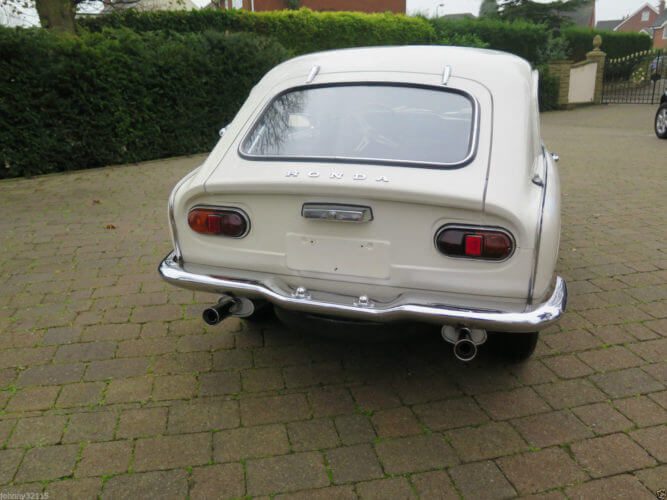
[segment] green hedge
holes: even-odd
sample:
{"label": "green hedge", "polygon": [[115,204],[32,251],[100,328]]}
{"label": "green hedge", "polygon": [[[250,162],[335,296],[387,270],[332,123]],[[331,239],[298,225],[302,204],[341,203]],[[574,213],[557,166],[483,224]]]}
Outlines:
{"label": "green hedge", "polygon": [[525,22],[506,22],[495,19],[472,19],[450,20],[443,18],[431,20],[438,38],[449,38],[456,35],[474,35],[484,42],[491,49],[509,52],[524,58],[534,64],[539,64],[546,61],[541,61],[541,50],[546,46],[549,39],[549,32],[543,26]]}
{"label": "green hedge", "polygon": [[643,51],[648,50],[652,47],[652,40],[649,36],[639,33],[602,31],[575,27],[571,27],[563,30],[561,34],[568,42],[570,49],[570,58],[575,61],[579,61],[585,59],[587,53],[593,49],[593,39],[598,33],[602,38],[602,43],[601,50],[607,53],[607,58],[617,58]]}
{"label": "green hedge", "polygon": [[427,44],[448,44],[487,47],[516,54],[534,63],[539,63],[540,48],[546,44],[549,37],[548,31],[542,26],[524,22],[509,23],[493,19],[435,20],[391,14],[369,14],[345,12],[314,12],[306,9],[295,11],[288,10],[253,13],[243,10],[219,10],[138,12],[133,9],[108,15],[81,19],[78,24],[87,30],[98,31],[106,27],[126,27],[138,31],[169,30],[181,32],[197,32],[205,30],[252,32],[272,37],[296,54],[348,47],[383,45]]}
{"label": "green hedge", "polygon": [[539,107],[540,111],[548,111],[558,109],[558,102],[559,80],[557,76],[550,75],[547,66],[539,67]]}
{"label": "green hedge", "polygon": [[218,128],[232,119],[252,87],[266,71],[290,55],[276,42],[246,34],[227,35],[217,32],[180,34],[163,32],[135,33],[127,29],[112,30],[75,37],[54,34],[43,30],[1,28],[0,33],[0,178],[98,166],[207,151],[216,143]]}
{"label": "green hedge", "polygon": [[[536,64],[548,36],[541,27],[525,23],[504,23],[493,20],[433,21],[390,14],[316,13],[307,10],[260,13],[206,10],[189,12],[128,12],[81,20],[80,36],[59,35],[39,29],[0,29],[0,178],[138,161],[206,151],[215,144],[219,127],[231,120],[252,87],[267,70],[292,55],[320,50],[357,46],[415,44],[447,44],[483,46],[515,53]],[[543,111],[554,107],[554,79],[542,70],[541,101]]]}
{"label": "green hedge", "polygon": [[539,69],[540,76],[539,93],[540,111],[556,110],[558,97],[558,79],[550,75],[546,67],[544,57],[548,52],[551,37],[548,31],[543,26],[521,21],[507,22],[496,19],[472,19],[450,20],[444,18],[430,19],[439,39],[455,41],[460,38],[471,37],[481,42],[475,46],[480,46],[512,53],[526,59]]}
{"label": "green hedge", "polygon": [[198,32],[206,30],[251,32],[272,37],[296,54],[301,54],[332,49],[363,46],[421,44],[429,44],[435,41],[435,31],[428,21],[421,18],[390,14],[369,14],[346,12],[314,12],[307,9],[255,13],[243,10],[207,10],[194,11],[172,11],[138,12],[133,10],[87,19],[79,20],[80,25],[87,30],[98,31],[105,27],[127,27],[136,31],[171,30],[181,32]]}

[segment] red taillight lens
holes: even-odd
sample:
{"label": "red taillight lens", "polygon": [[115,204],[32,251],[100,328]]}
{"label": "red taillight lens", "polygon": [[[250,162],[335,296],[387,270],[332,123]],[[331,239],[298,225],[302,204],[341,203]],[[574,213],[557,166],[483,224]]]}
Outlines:
{"label": "red taillight lens", "polygon": [[509,257],[514,250],[513,241],[510,235],[504,231],[489,229],[482,229],[474,227],[444,227],[436,234],[436,245],[439,251],[448,256],[488,260],[503,260]]}
{"label": "red taillight lens", "polygon": [[193,208],[188,215],[188,223],[191,229],[197,233],[211,235],[217,235],[238,238],[245,236],[249,228],[249,221],[245,213],[239,210],[203,208]]}
{"label": "red taillight lens", "polygon": [[483,237],[480,235],[466,235],[464,238],[464,252],[466,256],[477,257],[482,256],[483,250]]}

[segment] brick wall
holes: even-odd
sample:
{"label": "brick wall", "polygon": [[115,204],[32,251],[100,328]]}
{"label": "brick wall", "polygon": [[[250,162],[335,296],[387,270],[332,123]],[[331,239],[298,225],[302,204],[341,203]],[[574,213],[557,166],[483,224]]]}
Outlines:
{"label": "brick wall", "polygon": [[552,61],[549,65],[549,74],[558,78],[559,83],[558,92],[558,105],[562,108],[567,106],[568,102],[570,83],[570,73],[572,61],[566,60],[560,61]]}
{"label": "brick wall", "polygon": [[667,48],[667,39],[664,38],[664,33],[667,33],[667,25],[661,28],[657,28],[654,32],[653,37],[653,47],[659,49],[663,49]]}

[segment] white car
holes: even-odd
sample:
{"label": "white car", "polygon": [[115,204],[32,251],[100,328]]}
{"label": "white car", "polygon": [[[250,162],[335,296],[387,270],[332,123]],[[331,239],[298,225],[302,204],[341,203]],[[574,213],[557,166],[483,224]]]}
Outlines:
{"label": "white car", "polygon": [[655,132],[657,136],[662,139],[667,139],[667,91],[666,89],[660,101],[660,105],[656,113],[654,126]]}
{"label": "white car", "polygon": [[204,311],[204,319],[212,325],[231,315],[250,317],[264,302],[285,310],[328,320],[374,322],[428,322],[442,325],[442,334],[460,360],[471,360],[490,332],[499,339],[503,352],[518,360],[532,355],[540,330],[556,322],[565,311],[567,292],[564,280],[555,275],[560,233],[560,185],[557,167],[540,139],[536,73],[525,60],[502,52],[439,46],[407,46],[340,50],[312,54],[289,60],[270,71],[255,87],[205,162],[176,185],[168,203],[174,250],[159,266],[162,277],[176,286],[222,294],[220,302]]}

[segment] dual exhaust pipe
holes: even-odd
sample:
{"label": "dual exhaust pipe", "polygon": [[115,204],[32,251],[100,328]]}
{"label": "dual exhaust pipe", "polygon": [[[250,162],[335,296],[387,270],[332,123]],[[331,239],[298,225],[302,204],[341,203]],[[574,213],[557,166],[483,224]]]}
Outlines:
{"label": "dual exhaust pipe", "polygon": [[[478,351],[478,346],[484,344],[487,339],[487,334],[485,330],[463,327],[443,326],[441,333],[443,339],[453,345],[454,356],[461,361],[466,362],[472,361],[477,355]],[[203,320],[209,325],[217,325],[229,316],[244,317],[251,316],[255,311],[255,305],[252,300],[242,297],[235,297],[227,295],[223,295],[219,300],[217,304],[204,310],[202,314]]]}
{"label": "dual exhaust pipe", "polygon": [[441,333],[444,340],[454,345],[453,346],[454,356],[461,361],[466,362],[472,361],[477,355],[478,351],[478,346],[484,344],[487,339],[487,334],[485,330],[479,329],[473,329],[465,327],[444,326]]}
{"label": "dual exhaust pipe", "polygon": [[242,297],[235,297],[224,295],[219,299],[217,304],[204,310],[202,314],[203,321],[209,325],[215,325],[221,322],[229,316],[244,317],[251,316],[255,310],[255,304],[249,299]]}

